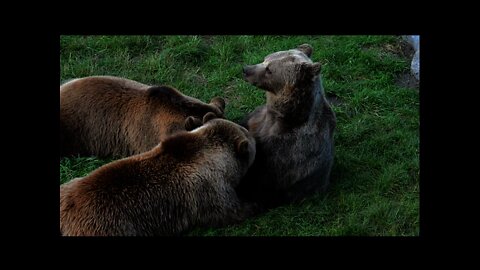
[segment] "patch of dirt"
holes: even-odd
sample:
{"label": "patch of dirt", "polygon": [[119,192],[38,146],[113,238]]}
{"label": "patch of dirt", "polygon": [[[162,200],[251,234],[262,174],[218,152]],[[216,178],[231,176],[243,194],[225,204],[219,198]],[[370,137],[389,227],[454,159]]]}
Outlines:
{"label": "patch of dirt", "polygon": [[397,42],[394,44],[386,44],[381,47],[384,51],[392,53],[398,55],[399,57],[409,59],[410,62],[415,52],[412,46],[406,41],[399,37]]}
{"label": "patch of dirt", "polygon": [[[407,41],[400,37],[398,37],[398,41],[393,44],[386,44],[382,46],[383,50],[389,53],[392,53],[402,58],[406,59],[410,66],[410,64],[415,52],[414,48],[410,45]],[[419,90],[419,81],[411,73],[409,67],[409,71],[399,74],[396,79],[395,84],[400,87],[414,89]]]}
{"label": "patch of dirt", "polygon": [[191,76],[193,82],[198,85],[204,86],[208,85],[208,81],[203,74],[193,74],[192,77]]}
{"label": "patch of dirt", "polygon": [[409,71],[399,75],[396,79],[396,85],[405,88],[407,88],[419,90],[419,82]]}
{"label": "patch of dirt", "polygon": [[233,99],[235,103],[241,104],[241,96],[239,96],[237,92],[236,87],[237,82],[235,80],[231,80],[233,81],[228,82],[226,87],[223,88],[224,97],[223,95],[223,97],[225,101],[227,104],[231,103],[231,102]]}

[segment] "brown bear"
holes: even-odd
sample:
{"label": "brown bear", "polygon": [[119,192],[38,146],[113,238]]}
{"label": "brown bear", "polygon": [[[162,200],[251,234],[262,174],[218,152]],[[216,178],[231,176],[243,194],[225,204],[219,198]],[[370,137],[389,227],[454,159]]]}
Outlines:
{"label": "brown bear", "polygon": [[99,168],[83,178],[78,178],[60,186],[60,230],[62,235],[69,236],[139,236],[178,235],[194,227],[201,226],[220,226],[241,221],[255,212],[255,205],[241,202],[238,198],[234,189],[253,162],[255,155],[255,141],[245,128],[227,120],[218,118],[211,112],[203,117],[204,125],[189,132],[179,132],[166,138],[150,151],[112,162]]}
{"label": "brown bear", "polygon": [[108,76],[94,76],[72,80],[60,86],[60,139],[61,143],[60,156],[79,155],[85,155],[124,157],[144,152],[153,148],[163,139],[176,132],[185,130],[184,123],[188,116],[201,119],[206,113],[211,112],[215,113],[217,117],[223,118],[225,103],[223,99],[218,97],[214,98],[207,104],[197,99],[184,95],[174,88],[167,86],[151,86],[123,78]]}
{"label": "brown bear", "polygon": [[320,76],[321,64],[312,62],[310,58],[313,50],[311,46],[306,43],[294,49],[276,52],[268,55],[261,64],[245,66],[243,70],[245,80],[259,88],[266,91],[266,105],[259,107],[246,117],[243,124],[256,139],[257,151],[255,162],[236,190],[243,199],[256,201],[268,207],[273,207],[283,203],[296,201],[316,192],[325,190],[328,185],[334,156],[334,131],[336,124],[336,116],[326,99]]}

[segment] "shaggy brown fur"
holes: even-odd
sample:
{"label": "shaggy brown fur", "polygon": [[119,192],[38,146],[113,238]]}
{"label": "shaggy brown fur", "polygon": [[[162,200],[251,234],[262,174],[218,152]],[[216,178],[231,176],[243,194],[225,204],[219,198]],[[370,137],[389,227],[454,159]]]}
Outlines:
{"label": "shaggy brown fur", "polygon": [[334,153],[333,135],[336,124],[336,118],[334,113],[326,99],[320,77],[321,64],[311,62],[312,47],[306,43],[295,49],[269,54],[261,64],[244,67],[244,76],[246,80],[261,89],[266,90],[267,101],[265,105],[258,108],[248,116],[244,124],[256,139],[257,147],[257,155],[253,165],[238,188],[238,192],[244,199],[256,201],[272,207],[287,202],[298,200],[317,191],[323,191],[328,186]]}
{"label": "shaggy brown fur", "polygon": [[60,124],[61,156],[74,155],[93,155],[101,157],[109,156],[124,157],[144,152],[153,148],[163,139],[176,132],[184,130],[184,122],[189,115],[200,118],[208,112],[212,112],[222,119],[225,105],[224,100],[218,97],[211,100],[209,105],[197,99],[183,95],[177,90],[168,86],[149,86],[128,79],[106,76],[95,76],[72,80],[60,86]]}
{"label": "shaggy brown fur", "polygon": [[220,226],[241,221],[252,214],[255,208],[253,205],[240,202],[234,189],[253,162],[255,154],[255,142],[246,129],[229,121],[222,119],[210,119],[216,117],[212,112],[204,116],[204,125],[190,132],[179,132],[166,139],[150,151],[106,164],[83,178],[78,178],[60,186],[60,229],[62,234],[68,236],[136,236],[175,235],[197,226]]}

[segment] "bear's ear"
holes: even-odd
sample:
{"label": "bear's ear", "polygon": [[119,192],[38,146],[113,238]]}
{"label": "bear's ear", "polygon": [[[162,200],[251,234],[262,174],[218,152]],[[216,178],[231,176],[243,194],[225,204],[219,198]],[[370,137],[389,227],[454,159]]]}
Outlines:
{"label": "bear's ear", "polygon": [[204,115],[203,120],[203,124],[204,124],[209,121],[218,117],[212,112],[208,112],[208,113]]}
{"label": "bear's ear", "polygon": [[313,47],[311,45],[307,44],[302,44],[297,47],[297,51],[298,50],[302,52],[308,56],[309,57],[311,57],[313,51]]}
{"label": "bear's ear", "polygon": [[318,62],[316,62],[311,65],[312,74],[315,76],[319,74],[321,70],[321,66],[322,67],[320,63]]}
{"label": "bear's ear", "polygon": [[313,63],[307,63],[305,62],[300,64],[300,72],[299,74],[301,78],[309,78],[317,76],[320,73],[321,69],[321,65],[319,62]]}
{"label": "bear's ear", "polygon": [[226,104],[224,99],[220,97],[213,97],[215,98],[211,99],[210,104],[215,106],[219,108],[223,114],[225,107]]}
{"label": "bear's ear", "polygon": [[245,139],[238,142],[236,147],[237,153],[238,153],[243,156],[244,155],[248,155],[249,151],[249,144],[248,140]]}
{"label": "bear's ear", "polygon": [[185,129],[188,131],[190,131],[196,128],[201,126],[202,124],[202,120],[196,117],[190,116],[186,118],[185,123]]}

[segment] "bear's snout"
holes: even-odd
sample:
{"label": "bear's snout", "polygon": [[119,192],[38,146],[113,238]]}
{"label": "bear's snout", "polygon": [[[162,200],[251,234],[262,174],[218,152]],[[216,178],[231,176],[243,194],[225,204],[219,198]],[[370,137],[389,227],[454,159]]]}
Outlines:
{"label": "bear's snout", "polygon": [[253,72],[254,67],[250,65],[247,65],[243,67],[243,75],[246,77],[250,76],[254,73]]}

